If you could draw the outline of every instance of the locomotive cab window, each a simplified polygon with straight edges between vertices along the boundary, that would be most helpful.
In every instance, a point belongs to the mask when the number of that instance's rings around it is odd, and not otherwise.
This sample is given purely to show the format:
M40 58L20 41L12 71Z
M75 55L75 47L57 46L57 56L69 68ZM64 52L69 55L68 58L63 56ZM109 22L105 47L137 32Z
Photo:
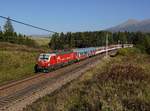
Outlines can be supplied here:
M47 60L45 61L49 60L49 56L51 55L48 54L42 54L39 56L39 60Z

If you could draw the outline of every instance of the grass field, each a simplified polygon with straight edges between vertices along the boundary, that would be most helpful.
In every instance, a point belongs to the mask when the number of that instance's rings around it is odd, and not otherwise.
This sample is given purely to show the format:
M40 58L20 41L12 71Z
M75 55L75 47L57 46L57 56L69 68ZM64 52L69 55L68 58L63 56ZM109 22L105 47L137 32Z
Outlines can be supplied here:
M35 62L36 62L36 58L38 54L39 53L43 50L29 47L23 45L19 45L7 43L0 43L0 84L2 84L12 80L15 80L23 78L30 76L34 74L34 70L33 70Z
M145 54L141 54L137 49L121 49L116 57L111 58L107 59L103 59L101 63L94 68L86 72L82 77L63 87L61 90L57 91L50 95L45 96L23 110L26 111L148 111L150 108L150 55Z
M36 43L40 46L48 46L49 41L50 43L50 38L46 37L32 37L33 41L34 39Z

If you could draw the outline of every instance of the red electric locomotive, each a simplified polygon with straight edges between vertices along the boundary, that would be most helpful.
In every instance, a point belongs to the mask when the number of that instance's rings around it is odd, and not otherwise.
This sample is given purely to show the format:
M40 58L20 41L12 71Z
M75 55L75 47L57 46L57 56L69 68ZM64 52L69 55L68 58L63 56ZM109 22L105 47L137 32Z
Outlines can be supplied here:
M77 57L75 52L71 51L56 51L58 52L48 53L44 53L40 54L38 58L37 63L34 68L35 70L35 72L48 72L50 70L60 67L73 62L77 60Z

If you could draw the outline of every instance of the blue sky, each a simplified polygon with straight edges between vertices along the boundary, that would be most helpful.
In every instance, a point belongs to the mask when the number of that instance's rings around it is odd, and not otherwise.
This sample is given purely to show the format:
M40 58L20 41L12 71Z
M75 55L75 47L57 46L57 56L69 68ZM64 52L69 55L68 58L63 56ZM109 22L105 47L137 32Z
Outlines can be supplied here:
M8 16L14 19L35 25L40 27L59 32L66 32L70 31L74 32L79 31L92 31L104 29L118 24L123 22L129 19L136 19L141 20L150 18L150 0L1 0L0 3L0 15L4 16ZM13 23L15 30L15 31L20 32L26 34L47 34L49 33L39 30L30 28L19 24ZM0 25L3 26L5 20L4 20L0 18Z

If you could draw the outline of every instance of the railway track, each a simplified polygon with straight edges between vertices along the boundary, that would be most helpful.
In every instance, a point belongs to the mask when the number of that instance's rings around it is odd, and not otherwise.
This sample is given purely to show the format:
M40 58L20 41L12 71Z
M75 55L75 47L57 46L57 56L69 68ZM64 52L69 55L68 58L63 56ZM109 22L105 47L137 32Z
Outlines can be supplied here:
M6 84L2 86L0 86L0 99L2 96L6 96L10 94L11 93L17 92L19 90L23 88L27 87L29 83L32 84L34 83L35 85L36 81L38 81L40 78L42 80L44 78L44 74L40 73L42 74L36 75L35 75L31 77L21 80L17 81L7 84ZM28 84L26 84L27 82Z
M67 83L73 80L82 75L82 73L89 69L97 63L99 62L97 61L105 55L103 54L96 56L79 62L57 70L49 73L47 74L39 74L26 79L15 82L2 86L0 86L0 111L19 111L25 107L25 106L30 104L39 98L56 90L60 88ZM112 52L114 52L113 50Z

